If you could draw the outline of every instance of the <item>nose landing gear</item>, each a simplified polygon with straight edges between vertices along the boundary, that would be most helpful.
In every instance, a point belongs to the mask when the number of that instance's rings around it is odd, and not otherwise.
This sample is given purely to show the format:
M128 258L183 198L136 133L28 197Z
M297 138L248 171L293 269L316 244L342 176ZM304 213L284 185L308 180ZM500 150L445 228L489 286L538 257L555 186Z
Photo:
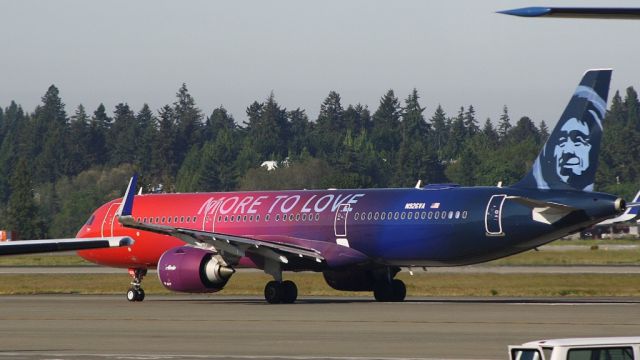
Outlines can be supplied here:
M147 269L140 269L130 268L129 273L133 279L131 283L131 287L128 290L126 296L128 301L133 302L139 302L143 301L145 297L145 293L141 286L141 282L143 278L147 273Z

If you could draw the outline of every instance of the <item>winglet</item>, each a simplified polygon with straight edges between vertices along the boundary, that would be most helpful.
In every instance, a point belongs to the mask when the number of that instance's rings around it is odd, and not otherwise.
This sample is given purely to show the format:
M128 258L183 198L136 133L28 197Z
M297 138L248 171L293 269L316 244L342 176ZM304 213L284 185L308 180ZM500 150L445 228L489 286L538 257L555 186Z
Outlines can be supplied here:
M516 16L523 17L534 17L543 16L551 14L552 9L547 7L528 7L524 8L513 9L507 10L497 11L497 13Z
M133 202L137 185L137 177L139 176L135 172L130 181L128 187L123 198L123 200L119 209L118 214L119 217L128 216L132 216Z

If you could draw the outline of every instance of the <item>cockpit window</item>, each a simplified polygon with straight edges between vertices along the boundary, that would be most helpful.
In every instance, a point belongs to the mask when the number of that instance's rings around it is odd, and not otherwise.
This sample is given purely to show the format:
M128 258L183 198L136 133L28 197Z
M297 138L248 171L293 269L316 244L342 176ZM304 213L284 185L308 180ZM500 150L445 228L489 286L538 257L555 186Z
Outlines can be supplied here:
M86 221L85 225L90 226L91 226L95 218L95 216L93 213L87 221Z

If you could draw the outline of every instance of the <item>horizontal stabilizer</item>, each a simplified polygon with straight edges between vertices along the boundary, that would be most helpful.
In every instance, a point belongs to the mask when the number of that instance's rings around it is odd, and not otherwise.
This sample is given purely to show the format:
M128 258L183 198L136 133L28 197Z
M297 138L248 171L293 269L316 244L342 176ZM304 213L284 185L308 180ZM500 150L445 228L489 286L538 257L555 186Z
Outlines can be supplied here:
M527 7L500 11L496 13L522 17L541 17L564 18L580 18L603 19L640 19L640 8L625 8L593 7Z
M566 205L552 202L548 202L519 196L507 196L507 199L528 207L532 209L532 219L535 221L547 224L552 224L558 221L572 212L580 209Z

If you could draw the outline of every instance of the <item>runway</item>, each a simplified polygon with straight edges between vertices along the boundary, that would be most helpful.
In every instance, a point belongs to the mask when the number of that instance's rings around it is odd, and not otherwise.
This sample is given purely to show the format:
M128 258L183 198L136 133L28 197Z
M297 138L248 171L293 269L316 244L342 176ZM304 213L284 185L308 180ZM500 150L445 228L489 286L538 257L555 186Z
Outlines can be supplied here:
M150 296L143 303L128 303L123 296L42 295L38 296L0 296L0 359L328 359L506 359L507 345L545 338L568 337L640 335L640 299L542 299L410 298L406 303L377 303L365 298L303 298L295 305L268 305L259 297L226 297L218 295L188 296Z

